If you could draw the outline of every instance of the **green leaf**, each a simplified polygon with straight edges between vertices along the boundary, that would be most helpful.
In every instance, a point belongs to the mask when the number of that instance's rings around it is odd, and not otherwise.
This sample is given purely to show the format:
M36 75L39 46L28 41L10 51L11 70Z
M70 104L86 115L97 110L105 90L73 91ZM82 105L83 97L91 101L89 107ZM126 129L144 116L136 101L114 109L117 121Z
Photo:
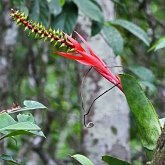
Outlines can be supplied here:
M72 33L73 30L76 24L77 19L78 15L78 9L76 5L74 3L70 2L71 3L65 3L64 8L63 6L63 11L55 18L53 26L55 29L59 29L67 33L68 34Z
M17 116L18 122L30 122L34 123L35 121L34 120L34 116L33 118L32 114L28 113L30 114L18 114ZM29 131L31 130L24 132L24 134L30 134L28 135L32 134L45 137L45 136L42 131L38 130L40 131L36 130L38 131Z
M58 0L47 0L50 13L54 15L55 15L59 14L62 10L60 3Z
M150 96L155 94L157 89L156 90L156 86L151 82L147 81L140 81L140 84L144 90L145 91L147 92L147 95L151 95Z
M110 25L106 26L106 24L103 28L103 33L104 37L107 42L111 47L113 50L115 55L120 55L122 53L123 49L123 39L121 35L120 34L117 29Z
M58 0L61 6L63 6L65 4L65 0Z
M18 7L20 8L18 8L21 12L26 13L24 14L28 16L29 14L29 10L25 5L25 4L22 5Z
M96 21L92 21L91 34L91 36L94 36L100 32L103 26L103 24Z
M23 130L28 130L32 131L41 130L37 125L30 122L21 122L17 123L14 124L10 125L9 125L0 129L0 132L4 131L8 131Z
M79 162L80 164L85 165L95 165L90 161L92 160L90 160L86 157L85 156L78 154L74 154L76 155L70 156Z
M1 156L0 154L0 159L6 161L12 162L12 163L20 165L12 158L12 156L6 154L2 154Z
M151 48L150 50L154 50L155 51L160 49L165 48L165 37L161 37Z
M10 125L17 123L8 113L0 113L0 129L2 129Z
M1 137L0 140L1 140L7 137L10 137L18 135L32 135L32 134L45 137L45 136L39 127L35 124L34 123L34 119L32 115L31 114L25 115L26 114L21 114L17 115L18 122L15 121L10 115L6 113L2 113L1 115L0 113L0 132L5 135Z
M40 109L44 109L47 107L42 104L36 101L29 100L25 100L23 104L27 107L26 108Z
M33 114L28 113L30 114L18 114L17 116L18 122L27 122L28 121L34 123L34 119L32 115Z
M113 25L118 25L124 28L130 32L134 35L141 40L148 46L150 45L150 41L148 36L146 32L138 26L135 24L131 22L125 20L119 19L117 19L111 22Z
M98 22L103 22L104 20L103 14L102 13L99 7L98 8L98 4L95 3L90 0L73 0L74 3L78 6L80 10L90 18L93 20L97 21Z
M49 12L48 2L45 0L33 0L30 7L29 6L30 10L30 14L29 15L30 19L34 20L32 21L40 22L47 27L49 23L50 11Z
M0 136L0 141L4 139L4 138L11 137L19 135L32 135L32 133L28 131L22 130L17 130L15 131L8 131L11 132L7 134L1 137Z
M39 0L33 0L32 3L30 10L31 8L30 13L31 14L29 14L31 19L36 21L40 21L39 20L40 11Z
M45 138L46 138L42 131L33 131L21 130L18 130L14 131L9 131L11 132L7 134L1 137L0 136L0 141L4 139L4 138L16 136L21 135L34 135L41 136Z
M129 75L122 75L120 76L123 88L124 93L127 99L128 104L133 115L134 116L140 138L143 146L149 150L152 150L156 147L156 143L161 132L161 128L159 120L154 108L153 107L151 103L145 95L141 87L136 79Z
M26 106L22 108L14 111L10 111L9 113L13 113L18 112L30 110L41 109L46 109L47 107L40 103L36 101L29 100L25 100L23 104Z
M102 156L102 160L105 162L109 165L131 165L131 164L127 162L116 158L111 156L105 155L106 156Z
M151 70L145 67L141 66L131 66L127 68L137 76L139 76L137 77L141 79L140 80L152 82L156 81L155 80L155 76Z

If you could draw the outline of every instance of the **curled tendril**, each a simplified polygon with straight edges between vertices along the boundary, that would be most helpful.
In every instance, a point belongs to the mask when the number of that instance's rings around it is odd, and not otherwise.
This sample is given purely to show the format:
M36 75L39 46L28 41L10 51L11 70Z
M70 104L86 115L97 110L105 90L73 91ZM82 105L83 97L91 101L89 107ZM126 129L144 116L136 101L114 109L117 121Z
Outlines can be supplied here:
M94 123L90 121L91 122L86 123L86 115L87 117L90 112L92 107L95 102L95 101L108 92L115 87L119 85L119 84L120 83L116 84L107 90L105 91L100 95L95 98L92 102L89 108L88 107L88 111L86 112L84 107L84 103L83 99L84 101L82 94L82 87L85 79L87 75L91 70L93 67L89 68L88 70L83 77L81 85L80 95L81 95L82 104L82 108L84 112L84 126L87 128L92 128L94 125Z
M86 123L86 117L87 115L85 113L84 118L84 126L87 128L91 128L95 125L93 124L95 123L91 122Z

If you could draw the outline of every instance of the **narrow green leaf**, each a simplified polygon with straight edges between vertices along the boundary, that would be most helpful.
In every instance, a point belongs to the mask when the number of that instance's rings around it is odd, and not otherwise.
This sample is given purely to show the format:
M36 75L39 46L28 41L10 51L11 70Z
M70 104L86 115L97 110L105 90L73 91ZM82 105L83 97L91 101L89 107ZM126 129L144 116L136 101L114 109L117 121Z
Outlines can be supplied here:
M15 164L19 165L12 157L12 156L6 154L2 154L1 156L0 154L0 159L6 161L8 161Z
M131 164L127 162L116 158L111 156L105 155L106 156L102 156L102 160L105 162L109 165L131 165Z
M107 42L111 47L113 50L115 55L120 55L122 53L123 49L123 39L121 35L120 34L117 29L110 25L105 26L107 25L105 25L103 28L103 33L104 37Z
M85 156L78 154L74 154L76 155L70 156L79 162L80 164L85 165L95 165L90 161L92 160L90 160L86 157Z
M146 32L138 26L135 24L131 22L125 20L119 19L117 19L111 22L113 25L118 25L124 28L130 32L134 35L141 40L148 46L150 45L150 41L148 36Z
M95 3L90 0L73 0L74 3L78 6L80 10L90 18L93 20L97 21L98 22L103 22L104 20L103 14L102 13L99 7L98 8L98 4Z
M143 146L149 150L153 150L156 146L156 143L161 132L161 128L159 120L154 108L153 107L151 103L147 98L144 93L141 87L136 79L129 75L120 75L124 93L127 99L128 104L132 113L133 113L137 127L140 138Z
M151 48L150 50L154 50L155 51L160 49L165 48L165 37L161 37Z
M59 29L67 33L68 34L72 33L73 30L76 24L77 19L78 15L78 9L76 5L74 3L70 2L71 3L65 3L65 4L61 13L55 17L54 23L53 25L54 29Z

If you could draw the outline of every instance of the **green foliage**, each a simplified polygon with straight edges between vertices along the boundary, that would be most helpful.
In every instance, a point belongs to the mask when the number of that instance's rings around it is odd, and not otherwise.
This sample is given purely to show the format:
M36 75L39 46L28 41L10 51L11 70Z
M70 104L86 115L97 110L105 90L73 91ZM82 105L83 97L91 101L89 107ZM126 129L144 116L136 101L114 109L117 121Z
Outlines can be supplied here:
M71 157L78 161L81 165L95 165L90 161L92 160L90 160L86 157L80 154L78 154L71 156Z
M75 27L78 15L78 9L76 5L74 3L70 2L71 3L65 3L65 6L64 4L63 9L61 13L55 17L54 23L53 25L54 29L59 29L63 31L68 34L71 34L73 30Z
M156 91L156 85L155 87L156 78L152 71L149 69L145 67L141 66L133 65L135 66L129 66L128 69L130 71L135 75L136 75L139 80L141 84L143 89L145 89L146 92L147 90L148 95L153 95Z
M35 0L33 1L32 1L30 10L29 15L30 19L34 20L32 21L41 22L42 20L42 24L46 26L47 27L49 26L49 22L48 21L50 18L50 12L52 12L52 10L49 12L45 12L48 11L49 11L48 1L42 0Z
M108 155L106 155L102 157L103 158L101 159L109 165L131 165L131 164L127 162L116 158Z
M133 23L129 21L120 19L115 19L117 20L113 20L111 23L114 25L117 25L122 27L129 31L130 32L134 35L141 40L148 46L150 45L150 41L148 36L146 32L138 26Z
M152 50L156 51L160 49L165 48L165 37L161 37L151 48L150 50Z
M17 165L19 164L12 158L12 156L4 154L0 155L0 160L2 160L10 162L14 164L18 164Z
M7 113L5 112L13 113L23 111L39 109L46 108L44 105L38 102L34 101L29 101L25 100L24 103L25 107L16 109L17 110L12 110L0 113L0 134L1 132L4 136L0 138L0 140L4 139L6 137L12 137L17 135L28 134L33 134L41 136L45 136L44 135L41 130L35 123L33 116L30 114L24 115L26 114L18 114L17 117L18 122Z
M47 3L48 1L48 5L50 13L54 15L55 16L62 12L62 5L65 3L61 1L61 2L57 0L48 0Z
M105 25L103 28L103 33L107 42L111 47L113 50L115 55L121 55L123 51L123 39L121 35L120 34L117 29L110 25Z
M17 121L10 115L8 114L10 113L14 113L20 111L30 110L46 108L43 104L39 103L40 102L26 100L24 103L25 107L23 108L17 107L19 108L14 108L7 110L2 111L0 114L0 134L4 136L2 136L0 137L0 141L4 139L5 138L10 137L12 138L18 135L35 135L45 137L45 136L41 130L41 128L35 124L34 118L33 118L32 114L18 114L17 117ZM5 154L1 154L3 155L0 155L0 159L11 162L17 164L17 162L15 162L11 156Z
M23 103L25 107L22 107L22 108L15 111L16 112L25 111L29 110L42 109L46 109L47 107L40 103L36 101L29 100L25 100ZM12 111L9 113L14 113Z
M129 66L128 69L134 73L139 79L144 81L155 82L156 80L155 76L151 70L145 67L141 66Z
M156 147L156 143L160 134L161 130L161 128L159 120L157 115L150 101L148 100L139 84L136 79L135 80L132 76L126 75L120 75L121 79L124 92L124 93L126 97L131 111L134 116L135 121L138 129L138 133L140 137L140 139L144 148L147 148L148 150L152 150Z
M96 21L92 21L91 34L91 36L94 36L100 32L103 26L103 24Z
M99 22L103 22L104 20L102 13L98 4L96 4L96 1L86 0L81 1L83 0L73 0L73 2L77 5L80 10L90 18L95 21Z

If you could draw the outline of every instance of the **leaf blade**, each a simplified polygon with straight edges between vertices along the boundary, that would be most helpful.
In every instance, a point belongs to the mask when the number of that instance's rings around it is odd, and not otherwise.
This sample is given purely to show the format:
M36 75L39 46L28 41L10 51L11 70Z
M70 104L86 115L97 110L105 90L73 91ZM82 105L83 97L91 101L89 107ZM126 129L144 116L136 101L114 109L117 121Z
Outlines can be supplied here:
M150 50L152 50L157 51L157 50L165 48L165 37L161 37L151 48Z
M16 162L12 157L12 156L6 154L2 154L1 156L0 154L0 159L2 160L11 162L18 165L20 164Z
M62 12L58 15L56 16L53 27L56 29L60 29L67 33L68 34L72 33L73 30L76 24L76 23L78 16L78 9L76 5L74 3L70 2L71 3L66 3L63 8Z
M141 40L148 46L150 45L150 41L148 36L146 32L138 26L135 24L129 21L124 20L120 19L117 19L111 22L113 25L117 25L122 27L130 32L134 35Z
M102 156L102 160L105 162L110 165L131 165L131 164L127 162L116 158L108 155L104 155L106 156Z
M34 131L41 130L37 125L30 122L18 122L20 123L16 123L5 127L0 129L0 133L2 131L8 131L23 130L27 130Z
M161 132L161 128L159 120L157 115L151 103L147 98L144 93L136 79L129 75L124 75L124 74L120 76L123 88L124 93L127 99L128 104L132 113L133 113L136 123L137 127L140 137L142 143L144 147L148 149L148 150L152 150L156 147L156 143L159 136Z
M102 30L103 30L103 34L105 38L105 39L109 45L110 45L113 50L115 55L120 55L122 53L123 49L123 42L124 42L122 37L118 31L117 29L110 25L105 26L107 25L105 25Z
M90 160L86 157L80 154L76 154L72 156L70 156L79 162L80 164L85 165L95 165L90 161L92 160Z
M74 3L78 6L80 10L90 18L93 20L97 21L98 22L103 22L104 20L102 13L99 7L98 8L98 3L97 5L93 2L89 0L73 0Z

